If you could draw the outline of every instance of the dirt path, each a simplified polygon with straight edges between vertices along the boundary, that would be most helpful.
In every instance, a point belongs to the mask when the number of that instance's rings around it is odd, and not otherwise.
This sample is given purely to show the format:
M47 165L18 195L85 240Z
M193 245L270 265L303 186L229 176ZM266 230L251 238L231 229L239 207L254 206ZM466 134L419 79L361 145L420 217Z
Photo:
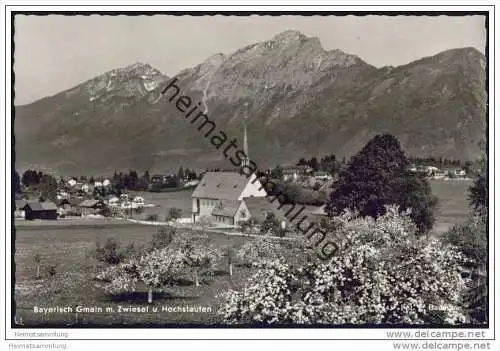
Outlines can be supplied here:
M228 236L252 237L257 238L262 238L264 235L252 234L247 234L235 231L233 232L229 232L214 228L209 228L204 230L201 228L193 226L189 226L171 223L172 222L153 222L130 219L127 219L127 221L138 224L156 226L167 226L179 229L187 229L200 232L206 231L205 232L221 234ZM270 239L285 240L296 240L296 238L286 237L282 238L273 236L265 236Z

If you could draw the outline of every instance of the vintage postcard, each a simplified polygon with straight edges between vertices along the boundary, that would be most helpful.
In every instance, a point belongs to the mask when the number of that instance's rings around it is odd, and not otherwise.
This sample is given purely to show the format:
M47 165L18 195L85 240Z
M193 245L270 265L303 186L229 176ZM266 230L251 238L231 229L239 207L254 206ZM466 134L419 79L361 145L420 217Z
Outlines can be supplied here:
M9 335L23 336L28 329L53 328L62 336L90 328L111 329L107 337L132 338L135 332L124 328L146 328L152 333L177 327L181 339L196 328L197 338L258 338L262 328L275 328L277 338L342 338L376 337L398 339L424 338L473 340L480 349L493 334L493 242L490 188L493 181L491 89L492 18L487 6L458 11L359 11L355 8L288 12L268 9L217 9L119 8L112 9L63 7L42 13L36 8L9 10L8 94L6 109L10 111L11 169L11 213L6 214L12 233L6 250L12 273L7 294Z

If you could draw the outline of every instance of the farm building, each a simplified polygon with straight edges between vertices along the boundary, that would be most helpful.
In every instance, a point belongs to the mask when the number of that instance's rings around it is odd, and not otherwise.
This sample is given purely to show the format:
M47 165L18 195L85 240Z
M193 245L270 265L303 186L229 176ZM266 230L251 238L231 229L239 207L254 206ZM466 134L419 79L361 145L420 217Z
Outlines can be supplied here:
M265 197L267 194L262 185L255 175L248 177L236 172L207 172L202 179L192 194L192 214L194 223L202 216L208 216L217 222L234 225L240 220L244 220L240 216L241 212L246 206L241 204L242 200L247 197Z
M44 202L30 202L25 205L23 209L25 213L25 219L28 220L40 219L49 220L56 220L58 215L57 214L57 206L53 202L48 201Z
M63 198L65 199L61 199L56 202L58 208L58 212L60 216L65 215L63 216L70 215L80 215L79 209L78 205L84 200L77 198Z
M102 201L98 200L83 200L78 206L81 210L82 215L99 214L105 206L105 205Z

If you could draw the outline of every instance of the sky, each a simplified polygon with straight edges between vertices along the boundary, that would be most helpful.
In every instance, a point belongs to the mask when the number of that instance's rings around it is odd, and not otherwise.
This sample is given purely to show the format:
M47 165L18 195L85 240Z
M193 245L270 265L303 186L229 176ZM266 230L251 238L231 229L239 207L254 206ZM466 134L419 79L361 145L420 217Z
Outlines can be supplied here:
M277 34L286 30L298 30L307 36L319 38L325 50L339 49L347 53L356 55L368 63L378 67L389 65L397 66L453 48L474 47L484 54L486 42L486 33L483 16L441 16L433 17L411 16L308 16L252 16L248 17L226 16L97 16L34 16L16 15L15 20L15 46L14 61L16 105L25 104L70 88L107 71L137 62L148 63L168 76L173 76L182 69L195 66L214 54L219 53L229 54L248 44L268 40Z

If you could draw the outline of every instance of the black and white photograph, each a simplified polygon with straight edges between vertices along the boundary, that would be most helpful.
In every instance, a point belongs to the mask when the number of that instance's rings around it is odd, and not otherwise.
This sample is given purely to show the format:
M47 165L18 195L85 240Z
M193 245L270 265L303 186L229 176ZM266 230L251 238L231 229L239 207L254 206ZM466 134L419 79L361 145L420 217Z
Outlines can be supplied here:
M493 176L489 79L492 18L487 10L444 12L345 12L194 11L120 12L78 11L66 12L11 11L10 77L12 86L5 106L9 113L11 176L11 211L5 215L12 229L6 255L11 263L11 290L7 290L8 326L14 330L49 328L69 330L83 328L211 328L215 333L237 329L336 329L359 334L366 328L467 328L462 339L480 338L493 325L493 288L490 283L493 258L490 188Z

